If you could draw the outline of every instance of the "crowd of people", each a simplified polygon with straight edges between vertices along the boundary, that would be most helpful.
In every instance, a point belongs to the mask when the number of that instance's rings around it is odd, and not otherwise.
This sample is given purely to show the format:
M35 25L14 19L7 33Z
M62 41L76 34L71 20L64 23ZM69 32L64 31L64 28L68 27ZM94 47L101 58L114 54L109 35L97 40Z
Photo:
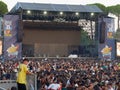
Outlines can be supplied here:
M61 59L58 58L54 59L30 59L29 62L28 66L29 70L37 76L37 81L36 79L37 85L37 90L120 90L120 61L118 60L107 61L99 60L89 60L73 59ZM17 73L18 71L19 65L21 62L21 60L17 61L10 60L8 61L0 62L0 79L3 80L8 80L12 79L16 80ZM32 90L34 90L33 88Z

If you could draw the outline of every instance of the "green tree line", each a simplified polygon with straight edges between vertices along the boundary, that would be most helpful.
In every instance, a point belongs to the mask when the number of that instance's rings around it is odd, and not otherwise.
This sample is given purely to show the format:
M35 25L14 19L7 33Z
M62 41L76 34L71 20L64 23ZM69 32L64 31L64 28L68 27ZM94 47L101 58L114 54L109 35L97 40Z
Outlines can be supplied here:
M7 13L8 11L8 9L6 3L5 3L2 1L0 1L0 15L3 15Z

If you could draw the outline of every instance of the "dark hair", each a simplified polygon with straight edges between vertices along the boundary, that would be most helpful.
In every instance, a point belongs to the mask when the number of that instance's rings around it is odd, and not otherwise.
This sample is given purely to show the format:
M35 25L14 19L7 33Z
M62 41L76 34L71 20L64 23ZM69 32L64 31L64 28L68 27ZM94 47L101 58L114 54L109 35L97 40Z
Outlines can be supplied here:
M12 88L11 86L11 90L17 90L17 88L13 86Z
M23 62L26 61L30 62L29 61L29 60L25 58L24 60L23 58Z

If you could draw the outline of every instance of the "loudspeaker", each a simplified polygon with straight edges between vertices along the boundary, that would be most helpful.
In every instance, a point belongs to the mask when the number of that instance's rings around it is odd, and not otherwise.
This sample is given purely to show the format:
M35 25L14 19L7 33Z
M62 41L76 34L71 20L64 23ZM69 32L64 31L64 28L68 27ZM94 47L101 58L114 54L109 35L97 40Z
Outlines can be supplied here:
M17 42L22 42L23 38L23 24L22 20L18 20L18 25L17 38Z
M100 34L99 41L100 43L104 43L105 41L105 36L106 24L103 20L100 24Z

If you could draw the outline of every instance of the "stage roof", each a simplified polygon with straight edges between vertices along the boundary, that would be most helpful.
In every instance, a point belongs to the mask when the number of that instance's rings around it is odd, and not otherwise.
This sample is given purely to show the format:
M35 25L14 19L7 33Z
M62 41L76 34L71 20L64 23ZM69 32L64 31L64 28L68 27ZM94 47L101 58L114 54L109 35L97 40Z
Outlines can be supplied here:
M23 10L32 10L47 11L56 11L71 12L89 12L98 13L102 13L102 10L96 6L81 5L74 5L60 4L50 4L36 3L27 3L19 2L11 9L10 13L14 13L21 8Z
M21 19L24 20L35 20L50 21L64 22L69 21L67 22L72 21L77 21L81 19L92 20L97 20L98 17L103 14L102 10L96 6L94 5L95 6L83 5L75 5L59 4L51 4L35 3L28 3L18 2L11 10L8 14L16 15L20 15ZM93 12L93 16L92 14Z

